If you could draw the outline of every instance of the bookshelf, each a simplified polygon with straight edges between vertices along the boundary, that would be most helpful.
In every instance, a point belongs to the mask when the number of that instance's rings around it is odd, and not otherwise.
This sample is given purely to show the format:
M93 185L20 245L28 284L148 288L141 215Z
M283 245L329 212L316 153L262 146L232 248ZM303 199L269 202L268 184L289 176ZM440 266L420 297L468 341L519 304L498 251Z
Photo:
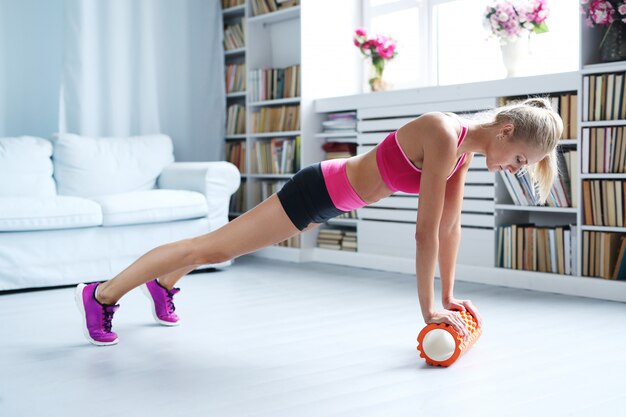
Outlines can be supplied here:
M620 263L626 248L622 243L626 242L624 187L626 183L626 114L624 110L624 80L626 76L626 62L599 64L592 53L582 55L581 83L582 107L580 112L581 128L581 145L583 152L581 160L581 184L582 205L579 215L581 234L581 275L585 277L603 278L607 280L626 280L626 266ZM584 46L590 46L589 41Z
M224 29L224 51L226 98L227 123L225 141L225 159L235 164L242 174L242 181L239 189L231 198L229 213L229 217L233 218L241 214L243 208L247 203L247 194L246 189L247 179L246 156L246 138L245 115L247 82L246 63L246 5L245 0L222 0L222 14Z
M345 27L345 36L350 37L352 28L357 26L359 2L354 0L337 3L333 0L244 0L223 10L225 29L230 22L242 22L246 46L225 51L225 61L227 65L232 63L245 64L245 91L235 91L227 93L227 107L238 105L237 115L243 118L244 131L228 131L225 139L225 158L239 166L242 176L241 188L231 201L230 216L235 217L252 208L278 189L299 169L324 158L323 152L314 138L319 120L313 109L313 101L318 98L349 91L358 85L358 80L347 80L335 78L331 62L341 65L352 59L353 44L336 47L336 32L320 31L319 24L321 20L336 27ZM260 252L261 256L298 261L305 257L303 249L315 247L318 235L316 231L307 233L292 241ZM234 114L229 114L228 120L232 122ZM301 70L305 65L307 69L306 74ZM330 8L334 12L329 16Z

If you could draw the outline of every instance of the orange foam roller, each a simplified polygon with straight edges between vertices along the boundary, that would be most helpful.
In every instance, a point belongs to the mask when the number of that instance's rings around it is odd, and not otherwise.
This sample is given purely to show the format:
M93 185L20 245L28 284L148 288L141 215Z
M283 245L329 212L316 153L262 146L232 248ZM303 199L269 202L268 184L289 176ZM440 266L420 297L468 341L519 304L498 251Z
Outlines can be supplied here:
M479 327L474 317L468 312L462 311L460 314L468 329L470 335L466 341L449 324L441 323L436 324L432 323L427 325L422 329L417 338L418 344L417 349L420 353L420 357L424 358L429 365L447 367L454 363L457 359L473 346L482 334L482 328Z

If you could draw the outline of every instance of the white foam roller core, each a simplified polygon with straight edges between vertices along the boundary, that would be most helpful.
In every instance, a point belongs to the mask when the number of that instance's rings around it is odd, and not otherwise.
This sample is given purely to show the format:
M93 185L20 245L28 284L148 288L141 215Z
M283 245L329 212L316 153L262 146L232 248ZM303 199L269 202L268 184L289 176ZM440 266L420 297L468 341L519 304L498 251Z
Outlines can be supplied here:
M455 342L453 336L445 330L441 329L433 329L425 335L422 343L424 352L432 360L440 362L449 359L453 354L455 350Z

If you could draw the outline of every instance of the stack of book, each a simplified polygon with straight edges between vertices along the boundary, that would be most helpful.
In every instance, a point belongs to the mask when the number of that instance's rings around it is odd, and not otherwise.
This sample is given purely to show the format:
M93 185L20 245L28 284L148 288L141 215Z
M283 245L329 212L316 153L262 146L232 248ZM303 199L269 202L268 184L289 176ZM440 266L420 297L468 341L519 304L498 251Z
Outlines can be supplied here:
M554 207L575 207L577 198L576 183L578 176L578 159L576 150L569 150L557 153L559 169L559 174L552 187L546 202L547 206ZM505 186L514 204L521 206L534 206L538 205L538 197L531 181L530 176L525 170L521 170L517 174L513 174L506 170L499 172Z
M263 107L258 111L252 112L252 133L273 132L298 131L300 124L300 105L295 106Z
M562 140L575 139L578 137L578 114L578 98L577 93L573 92L553 95L546 98L549 100L554 111L560 115L563 122L564 129L561 138ZM507 105L525 100L529 96L518 96L516 97L510 97L499 100L499 105Z
M240 22L233 24L229 24L225 26L224 33L224 48L226 51L231 50L243 48L245 47L245 16Z
M548 227L541 227L530 224L516 224L507 226L501 226L497 228L496 257L496 266L506 268L533 271L557 273L568 275L575 274L576 266L576 225L571 225Z
M246 184L244 179L236 192L232 195L230 203L229 212L237 214L244 212L247 206L246 189Z
M343 213L336 217L335 218L340 220L343 219L357 219L357 211L355 210L352 211Z
M621 120L626 119L626 103L624 103L624 94L626 90L625 74L621 72L619 73L597 74L584 76L583 81L583 97L587 98L582 101L582 121L588 121L613 120Z
M301 2L298 0L252 0L252 8L254 16L285 9L291 7L297 6Z
M300 248L300 237L301 236L297 235L277 244L277 246L283 247L296 248Z
M582 173L626 173L626 126L620 126L618 127L608 127L586 128L582 128Z
M284 174L293 173L297 171L298 152L300 139L300 135L295 138L273 138L269 140L257 141L253 143L254 158L252 159L253 165L252 171L261 174Z
M357 252L357 238L356 231L328 228L324 228L319 230L317 245L319 248Z
M245 106L238 104L234 104L228 107L227 116L227 121L226 134L229 135L241 134L245 134L246 114L246 110Z
M223 10L238 6L245 4L245 0L222 0L221 2Z
M578 116L578 97L576 93L570 93L568 94L562 94L558 96L551 97L553 109L559 113L563 122L564 129L562 135L562 139L576 139L578 136L578 122L577 124Z
M356 231L345 231L344 234L343 238L341 242L341 250L355 252L357 251L357 238Z
M238 168L241 173L246 173L245 162L246 159L245 154L246 145L245 147L245 141L235 141L233 142L226 142L225 150L226 152L226 160L234 164Z
M348 158L352 156L356 155L356 151L357 145L354 143L345 143L332 141L325 143L322 147L325 152L325 160L344 158Z
M253 184L252 191L253 195L251 196L253 203L257 204L265 200L282 188L287 181L285 180L274 180L270 181L258 181Z
M231 64L226 67L226 93L242 92L246 91L246 87L245 64Z
M344 231L337 229L324 228L319 230L317 245L320 249L321 248L336 250L341 250L341 244L343 237Z
M582 276L593 276L613 280L626 280L626 260L624 253L626 250L626 236L621 234L615 233L588 231L583 231L583 243L582 254L583 258L582 269Z
M251 87L250 96L250 101L262 101L286 98L300 97L300 65L294 65L286 68L266 69L260 69L251 71L250 76L250 83Z
M625 211L626 207L625 201L626 193L626 181L618 180L584 180L582 183L583 201L583 216L584 224L589 225L616 227L624 227L626 215Z
M356 131L356 126L357 122L356 117L356 112L341 112L337 113L327 114L327 120L322 122L324 133L336 133L348 131Z

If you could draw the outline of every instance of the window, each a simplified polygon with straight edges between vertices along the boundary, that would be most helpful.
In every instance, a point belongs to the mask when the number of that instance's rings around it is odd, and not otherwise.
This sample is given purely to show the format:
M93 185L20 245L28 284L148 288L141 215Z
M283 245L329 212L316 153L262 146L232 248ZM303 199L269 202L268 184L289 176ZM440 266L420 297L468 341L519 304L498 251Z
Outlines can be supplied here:
M425 55L424 45L416 40L422 38L420 31L420 9L416 0L363 0L367 3L364 12L365 27L368 31L368 35L383 35L392 37L397 43L398 56L386 65L385 72L385 78L393 83L394 89L415 87L420 80L426 80L427 69L419 58Z
M505 78L506 71L502 63L500 47L497 39L488 37L488 33L483 26L483 13L490 0L364 0L364 25L371 33L389 36L397 40L399 55L386 67L385 76L396 89L433 85L446 85ZM579 50L579 28L578 3L573 1L548 0L550 15L547 21L549 32L540 35L532 34L530 41L530 57L526 75L573 71L578 70Z

